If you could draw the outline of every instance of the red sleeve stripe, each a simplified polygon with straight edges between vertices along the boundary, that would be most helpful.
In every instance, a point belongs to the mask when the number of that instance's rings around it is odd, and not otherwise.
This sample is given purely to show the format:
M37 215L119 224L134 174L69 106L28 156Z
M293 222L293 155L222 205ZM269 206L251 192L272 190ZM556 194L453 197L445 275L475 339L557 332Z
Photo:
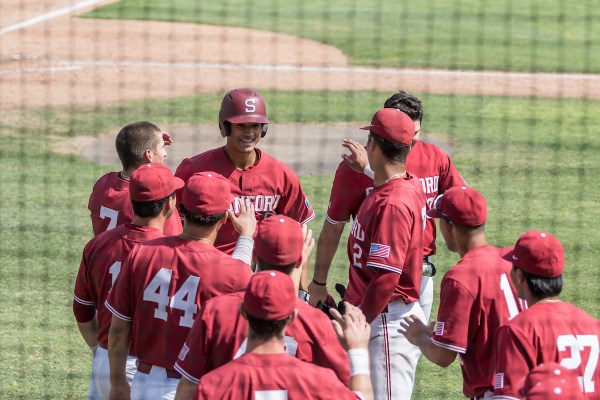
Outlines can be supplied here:
M401 275L402 273L402 269L394 267L389 265L372 262L367 262L366 265L370 267L375 268L382 269L397 273Z
M111 311L112 314L125 321L132 321L132 318L130 317L125 316L114 309L108 302L109 301L105 301L105 305L108 310Z
M83 305L87 306L91 306L95 307L95 303L93 301L89 301L81 299L74 295L73 298L75 301Z
M326 214L326 218L328 222L335 225L335 224L342 223L344 224L349 222L350 221L349 219L345 221L337 221L329 217L331 216L327 215Z
M191 382L192 382L195 384L199 384L199 380L188 373L181 367L177 364L179 363L175 363L174 368L177 372L178 372L184 377Z
M432 343L433 343L438 346L461 354L465 354L466 353L466 349L464 348L439 342L434 339L432 339Z
M493 396L492 399L495 400L520 400L520 398L509 396L503 395L499 395L497 396Z

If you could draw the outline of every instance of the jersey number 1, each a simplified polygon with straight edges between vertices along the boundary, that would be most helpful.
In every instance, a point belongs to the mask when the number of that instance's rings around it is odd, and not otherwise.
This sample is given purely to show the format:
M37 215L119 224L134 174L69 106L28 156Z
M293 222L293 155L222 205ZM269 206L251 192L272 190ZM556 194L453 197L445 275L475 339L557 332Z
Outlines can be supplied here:
M166 268L162 268L155 276L145 289L143 295L143 300L158 303L154 313L154 317L166 321L168 317L167 307L184 311L184 315L180 318L179 325L185 327L191 328L193 324L195 315L198 311L198 307L195 302L197 292L199 284L200 278L196 276L190 275L177 292L170 298L168 297L169 287L171 282L172 270Z

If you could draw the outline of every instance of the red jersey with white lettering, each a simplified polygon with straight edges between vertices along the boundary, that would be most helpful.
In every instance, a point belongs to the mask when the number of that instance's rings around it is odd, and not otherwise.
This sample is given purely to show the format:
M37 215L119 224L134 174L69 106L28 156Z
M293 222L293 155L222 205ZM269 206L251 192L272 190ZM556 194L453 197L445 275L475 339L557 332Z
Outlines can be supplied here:
M519 399L520 381L535 367L543 363L556 362L566 368L578 371L579 383L587 399L600 399L600 321L575 306L565 302L546 302L542 301L534 304L498 330L496 344L497 354L494 399Z
M238 312L243 301L244 291L211 299L205 304L195 322L175 364L175 369L192 382L196 383L207 373L246 353L248 323ZM349 361L346 353L339 343L329 318L320 310L298 299L297 302L298 316L286 329L284 339L287 353L301 360L333 370L344 384L349 384Z
M106 302L106 307L115 315L121 319L132 322L132 341L135 345L135 353L141 361L168 369L172 369L181 348L184 343L202 304L212 297L238 291L246 288L252 273L248 265L218 250L208 243L192 241L179 237L165 237L143 243L135 247L127 258Z
M194 174L198 172L209 171L217 172L229 180L234 200L231 206L235 214L239 215L239 201L247 197L253 204L258 222L274 214L283 214L303 224L314 218L314 212L301 187L299 180L291 168L256 148L257 162L252 166L243 170L238 169L229 161L223 146L184 160L177 169L175 175L186 182ZM232 253L239 235L235 230L232 223L228 220L219 230L215 245L219 249L227 253ZM181 200L181 190L178 194L178 204Z
M126 223L130 223L134 217L134 212L130 200L129 186L130 182L120 177L120 173L116 172L110 172L101 177L94 186L88 202L88 208L90 213L94 235L97 235L105 231ZM181 219L177 210L174 210L172 215L165 222L163 232L165 236L178 235L182 232L182 228Z
M281 399L294 400L312 399L316 400L337 399L348 399L355 400L360 398L357 394L351 391L339 381L333 371L300 360L285 353L271 354L263 354L249 353L224 365L202 377L195 396L196 400L212 399L229 400L277 400Z
M371 191L362 204L354 220L348 242L348 256L351 263L348 287L344 299L354 305L360 305L369 284L379 268L402 275L390 301L402 300L406 303L417 302L419 298L423 258L423 233L426 208L424 195L419 180L410 174L407 179L400 178L389 181Z
M409 153L406 163L406 169L417 177L420 181L427 200L427 209L432 208L436 196L443 193L452 186L466 186L465 182L452 163L448 155L435 145L421 141L417 141ZM356 216L359 208L373 185L373 180L365 174L356 172L349 167L343 160L336 171L330 196L327 219L332 224L349 221L351 216ZM434 255L436 250L435 244L436 232L436 227L434 219L427 218L423 242L424 256Z
M102 233L90 240L83 250L83 254L74 289L74 301L82 305L92 307L97 310L98 342L103 348L108 348L108 336L112 315L106 308L104 303L112 286L120 272L122 263L136 244L163 236L162 232L156 228L139 226L128 223Z
M486 391L493 391L495 338L496 332L501 325L518 315L522 308L510 279L511 264L500 257L500 248L488 245L471 248L454 267L446 273L441 283L440 303L435 331L432 336L432 342L441 347L459 353L463 378L463 392L466 397L482 397Z

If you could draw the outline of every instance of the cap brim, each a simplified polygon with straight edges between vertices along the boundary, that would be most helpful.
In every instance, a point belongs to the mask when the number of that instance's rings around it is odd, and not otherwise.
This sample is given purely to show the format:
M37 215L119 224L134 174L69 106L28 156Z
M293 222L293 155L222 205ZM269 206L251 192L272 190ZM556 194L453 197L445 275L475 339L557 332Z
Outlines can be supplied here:
M504 248L503 248L500 253L501 257L507 261L514 263L515 260L516 262L515 258L513 258L515 246L509 246Z
M174 186L176 190L183 188L185 186L185 182L183 180L178 177L175 177L174 175L173 180Z
M441 213L437 210L433 209L431 209L426 212L427 217L432 218L441 218L443 217Z
M366 126L360 127L358 128L361 130L370 130L375 126L371 125Z
M237 124L244 123L269 123L269 121L266 117L258 115L240 115L242 116L237 116L230 118L227 120L231 123Z

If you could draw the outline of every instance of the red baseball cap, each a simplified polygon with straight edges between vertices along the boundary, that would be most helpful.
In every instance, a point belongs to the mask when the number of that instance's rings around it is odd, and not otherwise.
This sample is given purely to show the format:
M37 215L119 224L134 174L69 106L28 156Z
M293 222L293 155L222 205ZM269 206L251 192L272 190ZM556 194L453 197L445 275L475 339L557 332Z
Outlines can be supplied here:
M291 264L300 260L302 256L302 252L304 244L304 239L301 224L289 217L282 215L274 215L260 222L254 244L254 251L258 259L262 260L276 266L282 266Z
M184 182L179 178L174 176L170 169L163 164L157 163L149 163L141 166L134 171L131 175L129 189L131 199L137 202L148 202L160 200L165 198L184 186Z
M415 134L414 121L406 114L398 109L388 108L377 110L373 117L370 125L362 127L359 129L371 131L381 137L392 142L406 146L411 144Z
M442 218L448 220L454 224L465 226L478 226L484 224L487 218L487 209L485 197L472 188L471 187L453 187L449 189L443 194L437 197L434 203L434 208L427 211L427 216L434 218Z
M297 296L293 281L289 276L281 272L280 271L260 271L253 275L245 292L243 305L247 313L259 319L273 321L280 321L290 316L293 312L296 306L296 298Z
M521 385L520 394L529 400L556 400L560 399L579 400L585 399L578 382L575 370L569 370L554 362L540 364L529 372L529 373L523 380Z
M507 247L503 252L503 258L510 262L523 271L542 277L552 278L562 275L564 268L565 254L561 242L551 234L545 232L532 230L521 235L514 246Z
M186 183L182 194L182 203L187 211L194 214L209 215L219 214L225 212L231 205L233 198L229 181L220 174L213 172L201 172L193 175Z

